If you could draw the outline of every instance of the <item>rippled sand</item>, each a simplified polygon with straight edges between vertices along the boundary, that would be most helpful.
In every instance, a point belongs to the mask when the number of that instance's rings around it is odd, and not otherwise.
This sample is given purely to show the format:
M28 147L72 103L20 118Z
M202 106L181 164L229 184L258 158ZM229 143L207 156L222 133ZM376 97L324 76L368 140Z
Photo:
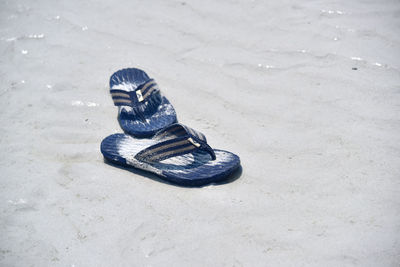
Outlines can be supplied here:
M400 255L400 2L396 0L274 1L63 1L16 1L0 2L0 266L351 266L400 266ZM243 170L232 183L201 188L182 188L160 182L154 176L106 165L98 148L102 138L120 130L116 118L117 112L108 93L108 79L113 72L124 67L140 67L154 77L177 111L179 120L206 134L211 146L233 151L241 157Z

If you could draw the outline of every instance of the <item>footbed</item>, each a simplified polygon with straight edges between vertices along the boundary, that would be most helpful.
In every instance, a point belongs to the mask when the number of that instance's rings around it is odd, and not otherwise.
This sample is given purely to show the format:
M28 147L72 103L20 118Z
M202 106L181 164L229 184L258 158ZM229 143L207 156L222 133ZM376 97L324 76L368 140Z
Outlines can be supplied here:
M152 139L137 139L124 134L113 134L104 139L101 145L101 150L103 154L107 159L155 173L172 181L180 183L189 182L214 182L224 178L236 169L240 164L239 157L232 153L224 150L214 149L216 156L216 160L211 160L210 155L206 152L199 150L184 155L171 158L155 163L150 163L141 162L135 159L135 155L142 150L150 146L155 144L160 141Z
M159 93L153 93L149 98L134 107L128 106L119 106L118 113L118 118L121 128L127 133L140 137L144 137L153 135L157 131L166 127L171 124L175 123L177 120L175 111L173 107L167 99ZM129 92L134 91L141 85L150 80L149 76L142 70L134 68L124 69L115 72L110 79L110 89L115 90L115 89L122 90Z

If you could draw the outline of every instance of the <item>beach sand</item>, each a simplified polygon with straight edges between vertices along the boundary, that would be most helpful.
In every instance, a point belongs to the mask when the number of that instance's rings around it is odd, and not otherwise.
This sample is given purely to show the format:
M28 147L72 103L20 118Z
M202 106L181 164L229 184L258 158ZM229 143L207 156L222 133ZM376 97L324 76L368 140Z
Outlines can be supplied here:
M0 1L0 266L355 266L400 266L400 2L396 0L270 1L76 1L40 1ZM241 156L242 168L229 183L198 188L179 187L162 182L152 175L105 164L99 146L104 137L121 131L109 92L108 79L113 72L126 67L141 68L154 78L177 111L179 121L205 133L212 147L231 151Z

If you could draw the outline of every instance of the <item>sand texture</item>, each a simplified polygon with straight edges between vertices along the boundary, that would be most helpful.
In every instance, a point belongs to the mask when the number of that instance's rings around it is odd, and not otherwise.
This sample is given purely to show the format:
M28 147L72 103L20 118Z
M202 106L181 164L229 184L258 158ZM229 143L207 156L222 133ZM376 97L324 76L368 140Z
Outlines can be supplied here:
M350 0L200 1L104 1L1 0L0 8L0 266L333 266L400 266L400 2L396 0ZM108 81L113 72L126 67L139 67L155 79L176 110L179 121L204 133L212 147L232 151L241 157L242 169L230 183L196 188L179 187L162 182L152 175L105 164L99 149L102 138L121 131L117 119L117 113L108 91Z

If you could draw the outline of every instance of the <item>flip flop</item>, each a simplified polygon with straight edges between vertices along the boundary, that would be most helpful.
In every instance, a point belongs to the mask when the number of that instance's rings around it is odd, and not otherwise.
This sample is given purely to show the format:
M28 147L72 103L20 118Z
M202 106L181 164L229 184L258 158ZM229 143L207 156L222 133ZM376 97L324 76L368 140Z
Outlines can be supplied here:
M110 77L110 92L115 106L118 106L118 120L122 129L127 133L137 137L148 137L153 135L158 131L178 121L177 120L175 110L166 97L162 96L158 87L154 79L150 79L148 75L143 70L133 68L119 70Z
M114 163L127 166L131 166L157 174L163 179L176 184L190 186L198 186L211 183L219 182L225 179L240 166L240 160L238 156L230 152L217 149L212 149L207 143L206 137L201 133L194 130L182 124L176 123L160 131L152 139L137 139L125 134L114 134L107 137L101 142L101 151L105 158Z

